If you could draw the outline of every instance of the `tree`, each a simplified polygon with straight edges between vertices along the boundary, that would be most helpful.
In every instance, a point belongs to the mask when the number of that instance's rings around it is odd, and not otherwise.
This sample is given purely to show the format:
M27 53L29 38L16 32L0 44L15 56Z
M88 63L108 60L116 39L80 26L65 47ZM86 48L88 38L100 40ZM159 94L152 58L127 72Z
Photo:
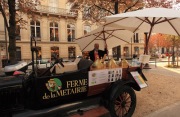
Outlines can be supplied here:
M76 8L81 10L83 14L83 20L86 20L94 22L99 22L103 21L104 24L104 22L103 20L105 16L111 15L119 13L124 13L130 11L138 10L143 8L156 7L172 8L172 5L176 4L180 2L180 0L176 0L176 2L171 0L70 0L68 1L72 3L72 9ZM150 39L146 38L145 43L145 45L144 54L148 54L148 48L149 40ZM148 33L145 32L147 37Z
M175 4L177 4L172 0L145 0L145 8L158 7L168 8L172 8L172 5Z
M166 36L164 34L156 33L158 34L153 34L150 39L149 44L148 43L149 50L153 51L154 50L158 50L158 52L160 47L170 48L172 44L170 40L166 39Z
M81 13L82 11L83 20L86 21L91 21L93 23L101 23L101 24L105 22L105 16L114 15L114 14L123 13L130 11L139 10L137 9L142 9L144 5L143 2L143 0L70 0L68 1L72 3L72 9L80 9ZM120 58L120 52L117 52L117 59ZM116 50L117 47L112 48Z
M178 3L180 0L176 0L176 2L172 0L144 0L144 6L145 8L158 7L168 8L172 8L173 5ZM145 43L146 41L145 46L144 54L148 54L148 47L150 39L146 38Z
M180 0L172 1L174 0L68 0L69 3L71 3L72 9L79 9L82 11L83 15L83 20L89 20L94 22L98 22L102 20L105 16L111 15L119 13L125 13L125 12L138 10L144 8L157 7L172 8L172 5L174 5L180 2Z
M144 5L143 2L143 0L69 0L70 3L72 3L72 9L80 9L80 11L82 11L83 16L83 20L86 20L91 21L96 23L99 22L103 21L104 17L109 15L113 15L118 13L122 13L135 10L142 9Z
M169 35L165 35L166 39L170 41L172 43L171 47L172 45L172 64L174 68L175 60L175 49L174 51L175 47L177 51L176 52L177 56L179 56L179 51L178 51L180 47L180 37L179 36Z
M22 27L27 23L22 17L25 13L29 15L34 13L32 12L36 10L37 3L38 5L39 3L39 1L37 0L0 0L0 12L1 12L4 19L4 22L8 33L9 39L9 48L8 46L9 59L11 63L11 64L16 63L16 38L15 40L16 34L16 25L18 22L21 26Z

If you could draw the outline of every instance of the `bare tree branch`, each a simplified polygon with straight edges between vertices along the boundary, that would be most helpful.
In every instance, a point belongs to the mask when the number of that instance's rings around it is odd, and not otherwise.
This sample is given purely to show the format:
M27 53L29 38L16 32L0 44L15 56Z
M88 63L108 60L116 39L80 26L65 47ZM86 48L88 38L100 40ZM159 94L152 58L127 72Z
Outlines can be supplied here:
M137 0L134 4L130 6L126 9L125 10L124 12L126 12L132 8L133 7L137 5L139 1L140 0Z
M93 5L96 6L96 7L104 10L109 12L110 13L114 15L114 13L109 10L99 6L95 4Z
M20 19L15 22L17 23L23 20L23 18L20 18Z

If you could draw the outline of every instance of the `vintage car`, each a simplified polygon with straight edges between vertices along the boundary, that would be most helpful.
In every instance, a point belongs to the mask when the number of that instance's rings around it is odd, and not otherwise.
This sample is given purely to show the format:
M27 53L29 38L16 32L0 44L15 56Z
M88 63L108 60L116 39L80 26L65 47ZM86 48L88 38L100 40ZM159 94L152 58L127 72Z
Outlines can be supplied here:
M81 59L73 64L69 64L63 63L61 59L56 58L56 60L52 66L45 68L40 68L34 67L34 63L32 63L32 71L27 73L21 72L18 73L13 76L0 76L0 113L1 117L6 117L10 116L17 117L50 117L59 116L67 111L71 111L75 109L83 115L83 108L84 104L89 103L92 99L96 98L98 99L97 103L106 107L109 111L112 117L130 117L134 112L136 105L136 95L134 90L139 91L143 88L147 86L144 80L146 80L145 76L143 75L141 67L139 66L132 67L128 66L124 68L119 66L112 68L106 66L102 69L97 69L92 67L93 62L87 59ZM36 48L33 43L37 44L32 38L31 42L32 60L34 62L34 52L37 52ZM71 66L67 69L70 71L66 71L66 67ZM62 73L61 70L65 70Z

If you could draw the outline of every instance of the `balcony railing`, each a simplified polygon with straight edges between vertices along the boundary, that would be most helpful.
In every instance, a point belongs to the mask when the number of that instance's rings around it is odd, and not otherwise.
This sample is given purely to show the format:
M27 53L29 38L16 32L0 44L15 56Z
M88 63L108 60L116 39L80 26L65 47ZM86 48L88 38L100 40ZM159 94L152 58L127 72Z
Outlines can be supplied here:
M78 14L77 10L71 10L60 8L47 6L41 5L39 5L35 8L37 9L36 12L44 13L49 14L63 16L67 17L65 16L70 17L77 17L78 15Z

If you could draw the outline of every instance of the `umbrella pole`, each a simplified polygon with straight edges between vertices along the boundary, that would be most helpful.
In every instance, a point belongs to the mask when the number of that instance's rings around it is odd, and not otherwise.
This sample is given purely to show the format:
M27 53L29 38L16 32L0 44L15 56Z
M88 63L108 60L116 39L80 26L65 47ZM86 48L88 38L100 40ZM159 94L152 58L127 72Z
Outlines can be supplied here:
M108 53L108 50L107 50L107 57L108 57L108 61L109 61L109 53ZM106 41L105 41L105 44L106 44ZM107 48L106 49L107 49Z
M152 32L153 26L153 24L150 29L149 34L147 32L143 34L145 34L145 47L144 54L148 55L148 43ZM148 63L146 63L143 68L144 69L151 69ZM147 37L147 35L148 35L148 36Z
M131 40L131 60L133 58L132 53L132 37Z
M106 44L105 34L104 27L103 29L102 33L103 31L103 36L106 48L107 49L107 42ZM108 50L107 50L107 54L108 60L109 62L109 55Z

